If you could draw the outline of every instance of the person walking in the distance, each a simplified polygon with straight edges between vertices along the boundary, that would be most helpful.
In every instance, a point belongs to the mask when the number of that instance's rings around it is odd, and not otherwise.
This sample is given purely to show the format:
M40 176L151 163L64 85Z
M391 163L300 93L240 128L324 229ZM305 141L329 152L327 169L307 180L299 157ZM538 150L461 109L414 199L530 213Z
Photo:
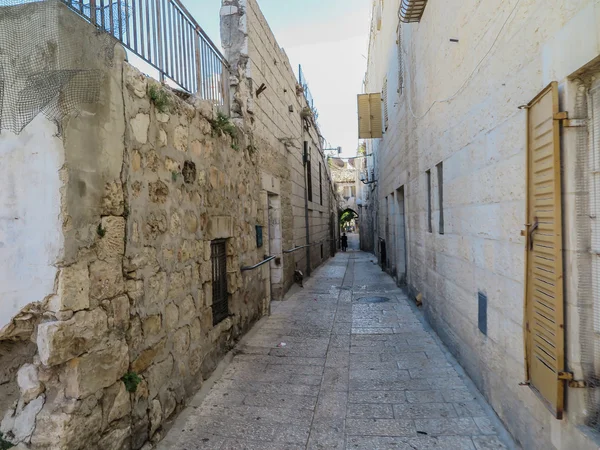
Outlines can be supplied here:
M342 246L342 251L346 252L347 251L348 243L348 238L344 232L341 238Z

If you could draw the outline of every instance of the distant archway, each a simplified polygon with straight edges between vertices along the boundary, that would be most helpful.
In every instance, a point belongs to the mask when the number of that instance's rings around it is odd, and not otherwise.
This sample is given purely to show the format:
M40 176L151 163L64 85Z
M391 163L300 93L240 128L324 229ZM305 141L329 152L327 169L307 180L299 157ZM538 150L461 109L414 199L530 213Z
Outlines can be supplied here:
M347 208L343 210L340 210L339 215L340 223L345 214L347 217L349 212L351 219L355 219L359 218L359 214L357 212L350 208Z
M343 210L340 210L339 217L339 221L340 229L343 229L352 222L356 222L356 221L359 217L358 213L352 209L351 208L347 208Z

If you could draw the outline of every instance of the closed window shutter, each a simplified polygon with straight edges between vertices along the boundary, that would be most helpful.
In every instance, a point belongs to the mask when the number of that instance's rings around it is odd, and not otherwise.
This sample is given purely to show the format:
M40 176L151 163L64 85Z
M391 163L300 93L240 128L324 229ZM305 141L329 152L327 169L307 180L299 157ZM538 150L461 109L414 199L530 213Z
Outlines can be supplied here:
M600 307L600 79L597 79L590 91L591 114L590 121L590 135L591 149L588 167L590 172L590 209L589 213L591 228L591 268L592 272L591 281L591 291L593 294L593 302L595 311ZM596 345L598 345L598 336L600 336L600 324L598 312L594 312L594 330L596 334Z
M402 24L403 23L399 22L398 27L398 37L397 41L398 51L398 83L399 81L398 88L398 92L401 96L403 91L404 85L404 58L402 44Z
M388 118L389 120L388 111L388 84L387 77L384 81L383 86L383 105L384 125L384 129L387 130L388 128Z
M375 93L373 94L362 94L358 95L358 115L359 137L361 139L365 139L382 138L382 118L381 95L380 93Z
M562 418L564 403L564 381L559 378L564 369L564 317L563 294L562 233L560 153L559 121L554 117L558 111L558 84L554 82L529 102L527 120L528 143L527 154L527 192L526 287L526 339L527 367L530 385L542 398L557 418Z

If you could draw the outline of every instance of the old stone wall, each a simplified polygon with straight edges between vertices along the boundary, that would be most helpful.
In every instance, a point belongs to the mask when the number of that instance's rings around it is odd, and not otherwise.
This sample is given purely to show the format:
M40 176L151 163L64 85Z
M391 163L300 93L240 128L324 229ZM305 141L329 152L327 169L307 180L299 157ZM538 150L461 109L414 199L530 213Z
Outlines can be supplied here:
M281 196L284 250L307 244L305 193L310 182L312 194L308 202L308 233L311 265L307 266L307 253L304 249L283 256L284 287L292 285L294 269L298 269L306 273L331 255L330 242L331 231L335 226L331 213L337 208L330 171L324 157L322 138L315 120L303 116L307 111L307 103L285 52L279 45L259 7L255 0L226 0L221 12L222 22L222 39L226 57L234 69L232 110L235 117L243 118L252 131L255 147L259 150L261 170L266 178L273 177L281 180L279 192L268 191ZM305 141L311 157L309 179L303 161L304 145Z
M368 144L376 156L375 177L378 181L375 199L371 199L374 240L386 239L388 269L398 272L401 266L400 245L405 246L408 262L407 278L411 294L422 293L426 316L525 449L598 448L588 434L578 429L586 413L581 390L568 389L567 419L556 420L531 389L518 385L524 378L523 322L524 238L519 235L525 223L526 114L516 107L526 104L552 80L561 82L561 110L569 110L569 117L581 117L573 107L572 76L600 55L598 27L600 12L598 1L552 1L488 2L484 4L475 1L429 2L419 24L399 24L397 13L400 1L385 2L381 28L373 26L366 85L368 92L382 92L388 102L389 122L383 139ZM567 146L576 130L563 130L567 145L564 149L565 255L566 279L567 361L576 378L581 377L577 293L573 286L575 237L573 158L577 149ZM478 292L487 294L487 336L478 330ZM443 163L443 198L444 230L441 234L437 165ZM432 231L428 223L428 170L431 182ZM399 239L406 225L406 244ZM399 196L404 200L401 218Z
M209 103L162 86L127 63L124 49L110 42L58 2L56 20L46 23L61 36L79 42L71 60L84 70L93 70L101 81L99 99L72 111L57 123L38 118L18 136L0 134L0 156L16 171L24 164L17 152L45 153L46 165L31 185L8 178L8 188L18 187L26 229L43 224L40 214L50 216L48 235L27 243L34 248L26 257L45 268L40 274L53 281L20 293L0 338L0 438L31 449L139 449L159 439L183 405L213 371L220 358L268 310L271 297L282 296L293 281L293 269L302 267L301 253L283 257L283 250L304 243L304 231L295 216L304 218L303 193L293 187L294 173L303 170L300 140L279 140L279 134L260 127L268 113L273 118L282 112L278 109L256 115L233 113L237 132L234 140L216 125L217 110ZM228 314L220 323L213 322L213 279L212 243L225 241ZM311 243L326 238L335 203L327 169L322 170L323 206L316 200L311 212ZM316 130L298 115L301 102L292 83L297 131L313 137ZM270 253L282 258L253 271L240 271L259 262ZM313 268L332 253L327 241L323 252L311 251ZM236 105L252 103L254 94L235 88ZM35 211L34 189L46 191L41 211ZM241 86L252 86L250 74L239 70L235 78ZM319 139L312 137L314 167L320 156ZM313 168L313 192L319 193L318 175ZM264 230L262 246L257 239L257 226ZM31 147L41 139L48 139L46 146ZM60 38L47 44L60 50ZM2 197L7 211L15 207ZM284 57L280 50L270 60ZM291 71L283 79L290 83Z

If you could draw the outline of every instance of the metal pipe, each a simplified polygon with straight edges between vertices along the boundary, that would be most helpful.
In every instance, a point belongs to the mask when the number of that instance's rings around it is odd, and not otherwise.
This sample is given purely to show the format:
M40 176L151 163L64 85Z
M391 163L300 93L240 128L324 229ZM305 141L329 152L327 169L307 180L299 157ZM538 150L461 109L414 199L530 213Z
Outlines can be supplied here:
M299 246L291 249L289 250L284 250L283 253L286 254L292 253L300 249L306 248L308 246L306 245L302 245L304 246Z
M308 183L313 181L308 179L308 169L307 164L310 164L308 153L310 150L308 146L308 141L304 141L304 167L305 189L305 216L306 238L306 275L310 276L311 271L310 250L310 237L309 222L308 199Z
M253 270L259 267L276 258L276 256L270 256L268 257L259 263L253 266L246 266L241 268L241 271L248 271Z

